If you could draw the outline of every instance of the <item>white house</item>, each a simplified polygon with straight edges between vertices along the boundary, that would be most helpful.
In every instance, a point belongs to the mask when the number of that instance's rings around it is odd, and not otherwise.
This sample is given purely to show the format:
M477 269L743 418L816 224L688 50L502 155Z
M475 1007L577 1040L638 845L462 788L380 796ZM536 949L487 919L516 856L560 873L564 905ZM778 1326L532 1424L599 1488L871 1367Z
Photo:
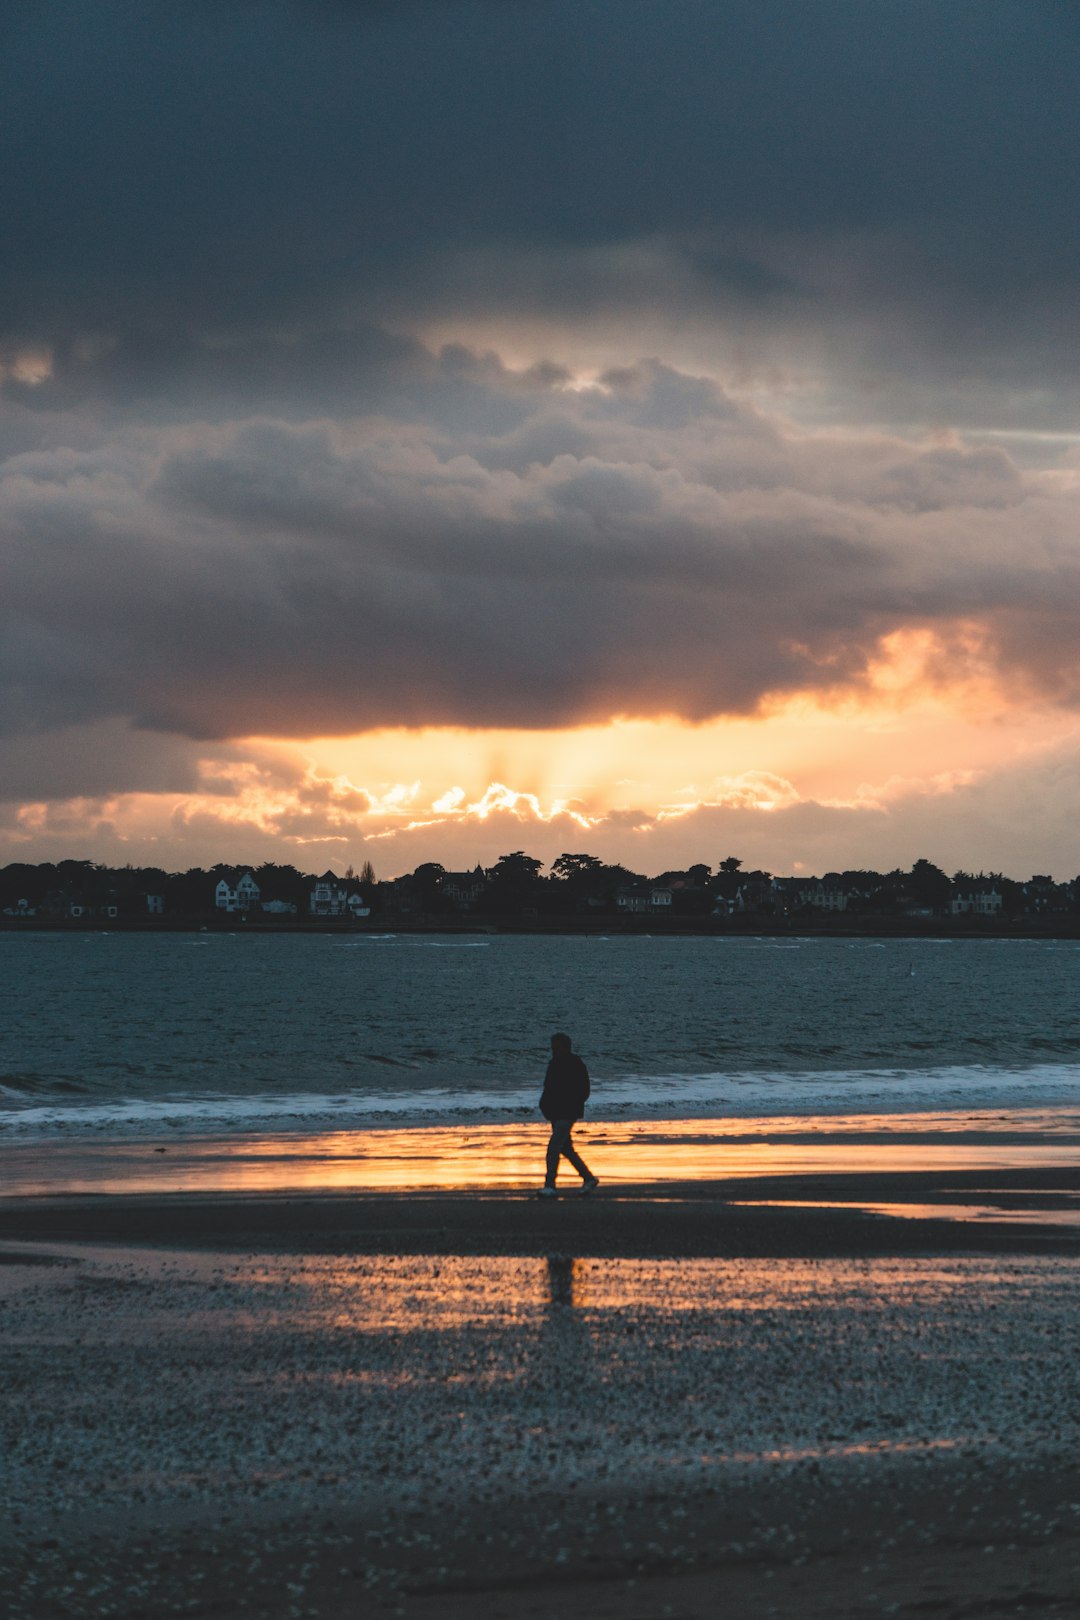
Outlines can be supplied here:
M90 918L96 916L114 921L118 916L118 905L114 902L107 902L96 905L92 904L84 897L74 900L69 899L66 904L65 913L71 919Z
M616 905L619 910L632 913L638 913L647 912L650 907L650 891L643 885L627 885L618 889L616 895Z
M822 911L845 912L851 898L851 892L828 878L777 877L770 881L770 890L774 901L784 911L808 906Z
M317 880L309 898L310 914L317 916L341 916L345 914L347 897L345 889L332 871L328 871Z
M370 916L370 909L365 903L362 895L356 891L349 893L347 886L331 870L319 878L310 894L309 907L312 916L349 916L356 918Z
M840 912L846 911L848 903L848 894L846 890L819 881L809 892L806 903L820 910Z
M215 907L230 913L239 911L246 912L254 908L258 903L261 891L250 870L244 872L234 887L224 878L218 881L215 891Z
M260 889L251 872L247 870L240 879L237 885L237 896L241 910L248 910L257 905L260 897Z
M953 915L964 915L973 914L979 916L996 917L1001 913L1004 897L992 886L990 887L957 892L951 901L950 910Z

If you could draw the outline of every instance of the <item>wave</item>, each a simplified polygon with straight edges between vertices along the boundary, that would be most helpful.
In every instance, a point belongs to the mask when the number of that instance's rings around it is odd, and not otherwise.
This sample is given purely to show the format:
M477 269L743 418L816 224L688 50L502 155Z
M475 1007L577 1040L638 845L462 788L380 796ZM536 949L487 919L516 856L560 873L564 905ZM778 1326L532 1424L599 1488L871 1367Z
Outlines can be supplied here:
M1080 1064L1037 1064L1022 1068L995 1068L977 1065L915 1069L895 1068L790 1072L725 1072L595 1077L588 1117L595 1121L735 1118L1025 1108L1080 1102ZM281 1129L332 1130L382 1126L516 1122L536 1114L538 1085L491 1088L419 1087L391 1092L377 1090L233 1095L223 1092L167 1095L152 1099L74 1100L84 1090L60 1077L8 1075L0 1086L0 1134L33 1134L58 1130L141 1134L164 1127L197 1133Z

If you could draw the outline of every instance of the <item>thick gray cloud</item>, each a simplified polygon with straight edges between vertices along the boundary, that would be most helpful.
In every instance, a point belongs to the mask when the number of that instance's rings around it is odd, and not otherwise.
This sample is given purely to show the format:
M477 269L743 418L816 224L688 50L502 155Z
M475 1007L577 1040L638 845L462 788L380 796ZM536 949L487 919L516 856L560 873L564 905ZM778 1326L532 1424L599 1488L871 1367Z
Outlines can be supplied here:
M150 731L136 731L120 720L106 720L88 725L76 725L62 729L10 734L0 739L0 803L19 804L28 801L57 801L81 798L100 799L119 793L173 793L228 794L235 790L225 776L219 778L202 767L205 762L227 766L238 758L235 750L226 745L209 745Z
M338 423L255 418L222 424L131 424L79 449L49 445L10 456L0 470L0 522L5 562L0 709L5 730L34 730L116 718L206 739L256 733L298 735L398 724L559 725L628 714L749 712L769 694L857 687L883 636L910 624L935 628L956 657L970 657L971 624L981 626L978 654L1001 672L1070 704L1080 696L1076 653L1080 589L1076 492L1047 475L1021 473L1001 450L911 446L886 436L794 437L712 385L649 361L610 378L602 391L567 392L556 371L523 378L457 352L430 367L430 396L408 421L372 415ZM447 368L474 403L455 428L441 399Z
M970 434L910 444L864 423L1072 431L1080 411L1080 221L1073 198L1080 125L1074 78L1080 13L1052 0L644 0L189 2L151 10L133 0L56 0L0 11L0 219L0 729L13 736L108 724L200 738L341 731L388 724L552 725L625 714L748 712L771 694L857 685L884 634L911 623L939 631L946 657L976 659L1064 704L1077 700L1077 500L1064 457L1045 477ZM522 335L516 371L474 342L425 343L435 328L468 333L490 320ZM610 367L601 390L570 392L591 343ZM834 431L810 438L776 415L775 399ZM695 348L734 382L730 393L692 374ZM651 342L680 365L636 361Z
M875 419L1056 427L1080 410L1080 220L1074 198L1080 129L1075 83L1080 13L1060 0L615 0L446 0L442 5L257 1L148 8L134 0L56 0L6 9L0 74L5 133L0 199L6 241L0 275L0 347L53 346L69 394L94 384L129 403L163 391L211 411L240 394L278 412L288 358L257 346L268 334L310 344L332 408L349 387L347 355L369 340L371 322L502 315L585 324L633 318L685 334L751 366L823 367L831 388L820 409L848 409L856 396ZM78 357L113 343L113 363L86 370Z

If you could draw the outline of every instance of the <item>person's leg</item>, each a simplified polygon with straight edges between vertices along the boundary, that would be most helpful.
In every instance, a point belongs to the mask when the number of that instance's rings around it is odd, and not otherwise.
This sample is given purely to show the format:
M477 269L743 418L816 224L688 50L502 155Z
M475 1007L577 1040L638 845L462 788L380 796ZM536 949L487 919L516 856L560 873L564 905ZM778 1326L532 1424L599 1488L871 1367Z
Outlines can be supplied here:
M571 1138L572 1122L566 1122L565 1142L561 1148L561 1152L578 1172L584 1183L594 1179L590 1170L575 1149Z
M564 1120L552 1122L551 1133L546 1156L546 1186L555 1187L560 1156L564 1153L570 1136L571 1122Z

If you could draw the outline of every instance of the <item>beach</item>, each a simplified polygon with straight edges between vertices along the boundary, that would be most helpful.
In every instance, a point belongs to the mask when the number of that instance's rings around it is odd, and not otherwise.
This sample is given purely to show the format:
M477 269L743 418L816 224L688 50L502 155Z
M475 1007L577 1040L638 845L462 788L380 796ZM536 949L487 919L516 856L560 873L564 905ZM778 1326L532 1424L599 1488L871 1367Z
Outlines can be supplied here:
M583 1616L1075 1616L1080 1588L1080 1502L1074 1460L1080 1429L1080 1366L1075 1355L1080 1169L1066 1150L1055 1165L750 1176L615 1187L546 1204L516 1189L391 1192L205 1192L6 1197L0 1208L6 1499L17 1504L0 1537L0 1582L13 1617L194 1616Z
M10 1011L0 1048L0 1594L2 1620L239 1620L398 1614L417 1620L727 1619L973 1620L1015 1614L1073 1620L1080 1611L1080 1365L1075 1350L1080 1268L1080 1127L1073 947L1046 942L866 944L836 941L541 940L50 937L42 932L9 953ZM594 1195L537 1200L547 1130L536 1111L548 1031L580 1030L594 1090L576 1140L601 1183Z

